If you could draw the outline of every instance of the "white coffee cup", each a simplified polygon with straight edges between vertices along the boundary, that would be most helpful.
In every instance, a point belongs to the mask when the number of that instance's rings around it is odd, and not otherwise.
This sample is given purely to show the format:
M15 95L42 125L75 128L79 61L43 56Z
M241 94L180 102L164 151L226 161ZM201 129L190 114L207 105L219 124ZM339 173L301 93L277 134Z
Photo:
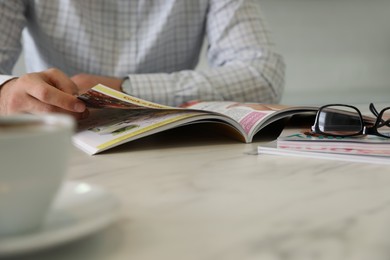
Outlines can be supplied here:
M60 114L52 114L30 115L25 114L0 117L0 236L15 235L28 232L32 232L40 227L46 216L65 175L66 171L71 143L71 137L74 131L75 123L72 117Z

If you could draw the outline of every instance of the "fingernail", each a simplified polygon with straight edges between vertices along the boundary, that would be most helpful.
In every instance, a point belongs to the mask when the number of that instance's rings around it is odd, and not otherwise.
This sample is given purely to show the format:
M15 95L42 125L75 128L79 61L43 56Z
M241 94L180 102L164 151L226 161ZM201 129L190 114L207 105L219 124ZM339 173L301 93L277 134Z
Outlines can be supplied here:
M84 103L78 102L77 102L74 107L74 110L77 112L83 112L85 109L86 108Z

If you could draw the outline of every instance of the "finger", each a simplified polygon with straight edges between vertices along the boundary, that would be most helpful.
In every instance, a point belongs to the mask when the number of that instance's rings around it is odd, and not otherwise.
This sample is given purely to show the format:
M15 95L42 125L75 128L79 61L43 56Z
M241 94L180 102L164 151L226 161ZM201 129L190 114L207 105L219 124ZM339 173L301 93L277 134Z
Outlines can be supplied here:
M67 93L50 85L45 82L39 82L41 84L33 85L26 90L29 95L34 98L45 104L60 108L61 109L73 112L77 112L80 113L85 111L86 107L84 103L76 97L69 93Z
M9 82L2 86L0 101L0 113L5 114L21 112L36 112L40 111L47 112L53 111L68 112L79 114L84 112L86 109L84 103L71 94L58 89L51 85L49 77L42 73L31 73L22 76L19 78Z
M48 83L56 88L61 90L66 93L73 95L77 95L78 94L78 90L77 86L66 74L61 71L57 69L52 68L45 71L43 73L45 76Z
M56 106L41 102L41 101L36 99L32 97L31 96L29 101L28 99L28 102L29 106L22 112L26 112L34 114L49 113L60 113L67 114L72 116L76 119L78 120L86 118L89 116L89 112L88 109L87 109L80 113L62 109L62 108Z

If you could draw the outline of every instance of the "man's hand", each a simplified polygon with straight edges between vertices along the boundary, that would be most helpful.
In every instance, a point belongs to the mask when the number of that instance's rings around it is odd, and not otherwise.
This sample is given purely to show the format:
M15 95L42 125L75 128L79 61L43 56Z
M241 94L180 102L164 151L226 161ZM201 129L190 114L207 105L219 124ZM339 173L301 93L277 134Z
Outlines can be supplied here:
M74 96L78 94L77 87L74 82L70 79L62 72L56 69L49 69L42 72L26 74L18 78L13 79L5 83L0 89L0 114L6 115L7 114L28 112L26 113L38 113L49 112L66 113L72 115L77 119L85 118L88 114L85 104Z
M101 76L89 74L87 74L81 73L83 74L78 74L72 77L71 78L71 79L76 85L78 89L79 94L82 94L86 92L91 88L98 84L102 84L106 86L114 89L120 91L122 91L121 87L123 80L118 78L112 77Z

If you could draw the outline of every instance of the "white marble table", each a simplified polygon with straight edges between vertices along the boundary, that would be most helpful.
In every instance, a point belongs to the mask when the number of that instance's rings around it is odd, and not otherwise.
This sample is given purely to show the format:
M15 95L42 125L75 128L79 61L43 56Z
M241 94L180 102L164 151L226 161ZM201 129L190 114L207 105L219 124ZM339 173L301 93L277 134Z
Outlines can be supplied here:
M58 260L62 259L103 260L135 259L140 260L212 260L217 259L230 260L247 260L251 259L280 260L330 259L334 260L361 259L390 259L390 170L388 166L347 162L253 154L261 140L257 140L251 144L244 144L229 139L179 131L174 131L127 144L101 155L89 156L75 148L69 165L68 180L79 180L102 186L113 193L123 203L122 218L110 227L89 237L62 246L16 258L34 260Z

